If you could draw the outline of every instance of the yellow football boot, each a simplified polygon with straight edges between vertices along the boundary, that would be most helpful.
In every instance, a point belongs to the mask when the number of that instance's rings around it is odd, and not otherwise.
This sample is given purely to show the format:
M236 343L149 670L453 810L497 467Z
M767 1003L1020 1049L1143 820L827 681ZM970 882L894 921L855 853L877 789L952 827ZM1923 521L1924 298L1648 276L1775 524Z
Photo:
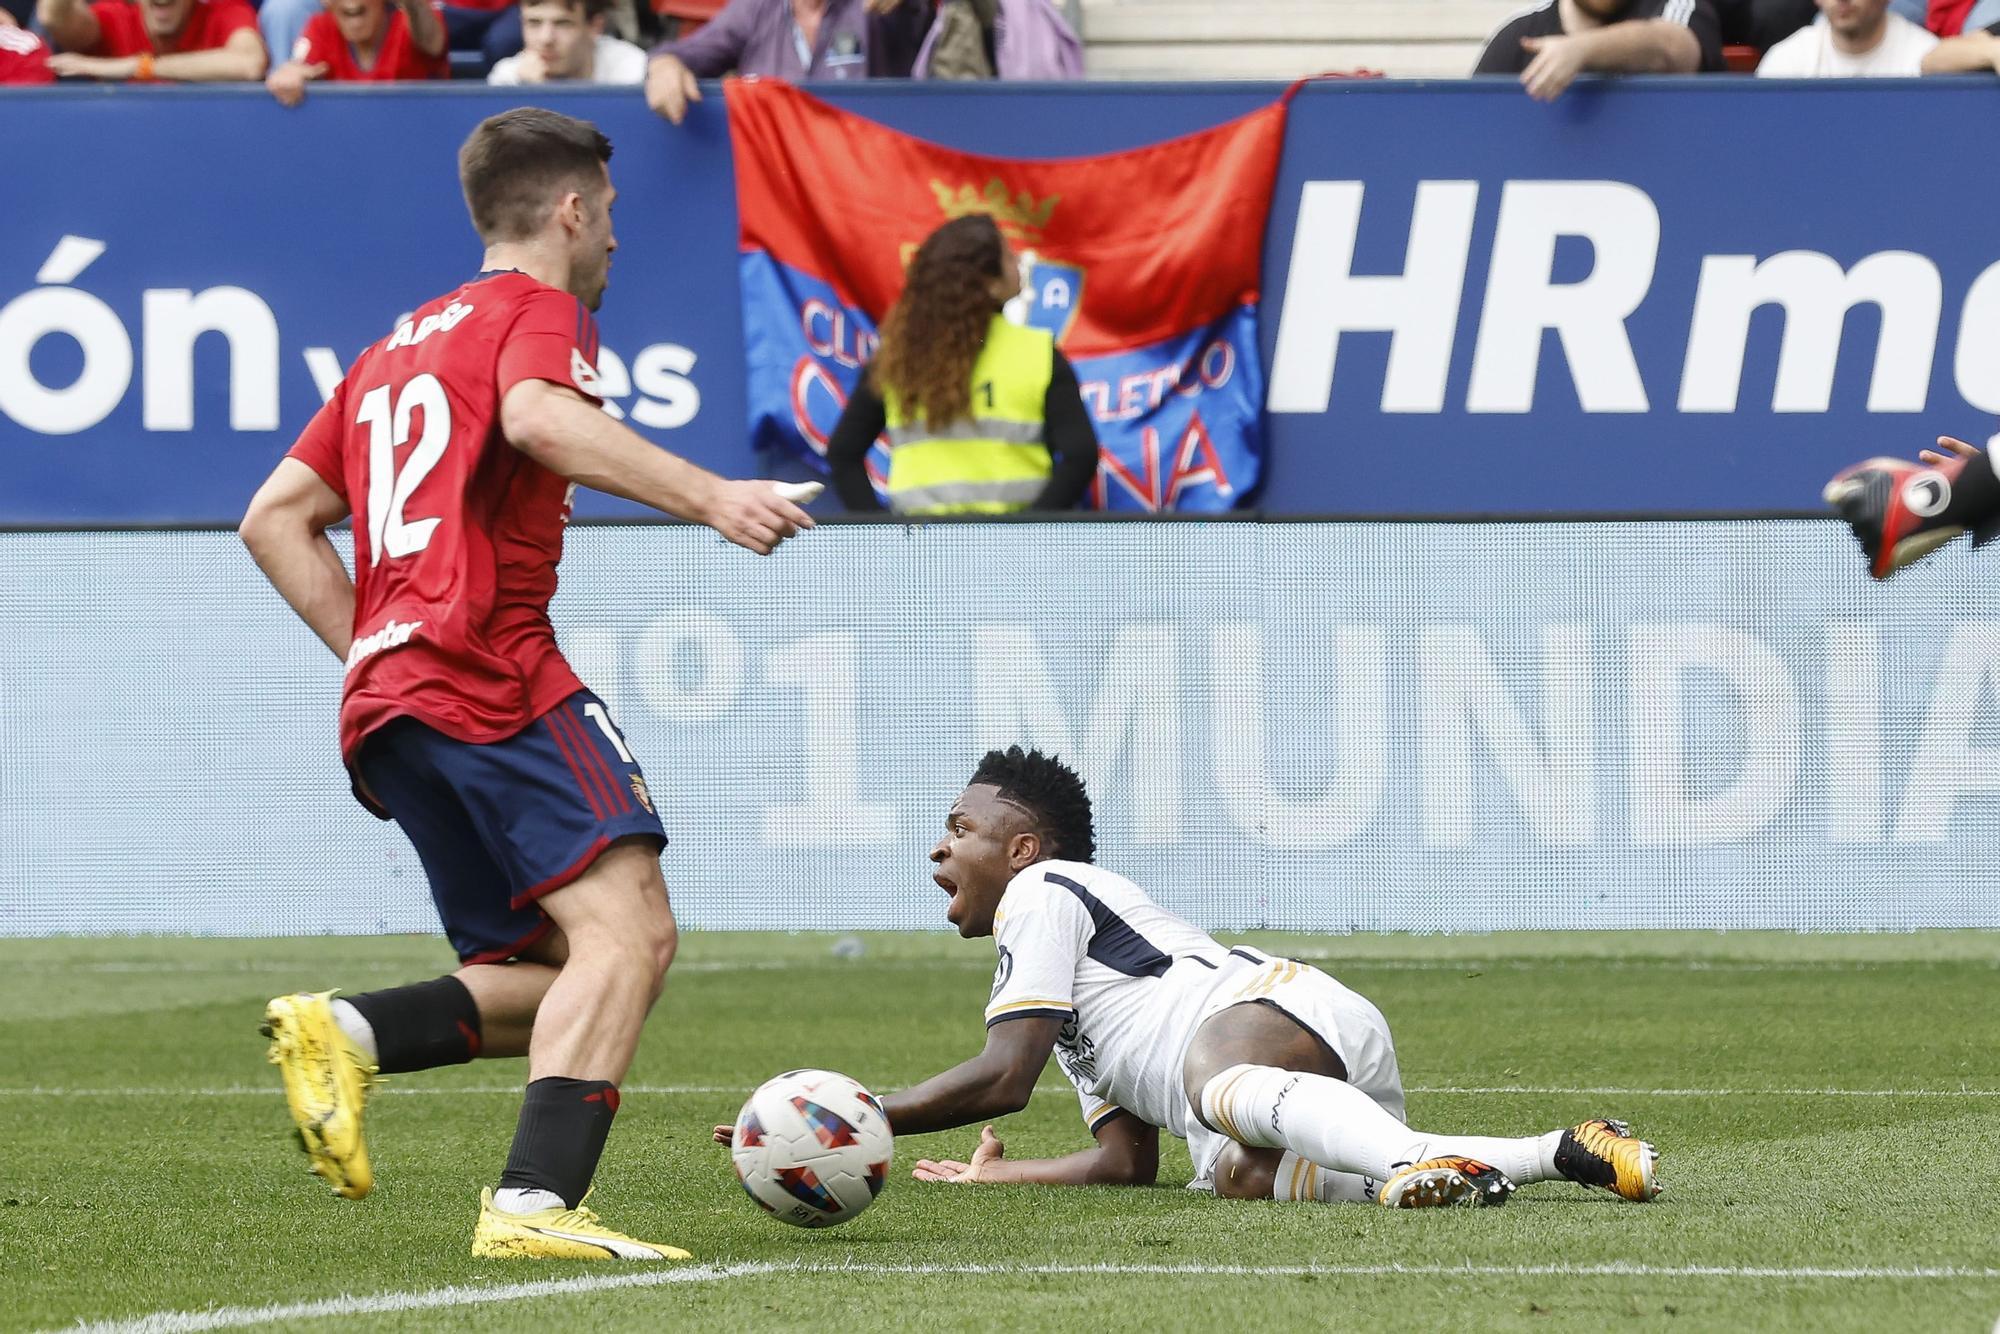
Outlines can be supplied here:
M1516 1189L1515 1183L1497 1168L1464 1156L1443 1156L1408 1165L1391 1176L1378 1193L1378 1202L1389 1208L1491 1207L1504 1205Z
M593 1260L684 1261L692 1258L689 1252L671 1246L640 1241L605 1227L588 1208L552 1208L532 1213L515 1214L496 1209L491 1188L482 1191L480 1216L476 1225L470 1253L477 1258Z
M1655 1175L1659 1152L1652 1144L1632 1137L1627 1123L1598 1117L1563 1132L1555 1157L1555 1165L1564 1178L1588 1186L1605 1188L1633 1202L1648 1202L1657 1197L1664 1188Z
M280 1068L288 1106L314 1173L327 1180L338 1196L360 1200L372 1190L373 1177L364 1140L362 1120L368 1095L377 1077L377 1067L339 1026L331 1009L332 991L317 993L296 993L269 1001L261 1030L271 1041L268 1060Z

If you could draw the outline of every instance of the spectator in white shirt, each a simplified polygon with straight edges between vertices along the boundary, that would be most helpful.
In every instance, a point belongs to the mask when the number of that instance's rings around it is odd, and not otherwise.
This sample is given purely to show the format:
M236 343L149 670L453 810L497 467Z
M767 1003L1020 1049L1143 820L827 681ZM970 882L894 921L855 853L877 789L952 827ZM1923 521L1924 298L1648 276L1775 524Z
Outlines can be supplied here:
M1922 74L1925 58L1938 43L1938 38L1901 15L1889 12L1889 0L1817 0L1822 19L1777 43L1765 53L1757 69L1758 76L1800 78L1906 77Z
M521 53L495 62L486 79L491 85L514 85L569 81L602 84L639 84L645 79L647 58L643 48L604 33L609 0L521 0L524 47Z

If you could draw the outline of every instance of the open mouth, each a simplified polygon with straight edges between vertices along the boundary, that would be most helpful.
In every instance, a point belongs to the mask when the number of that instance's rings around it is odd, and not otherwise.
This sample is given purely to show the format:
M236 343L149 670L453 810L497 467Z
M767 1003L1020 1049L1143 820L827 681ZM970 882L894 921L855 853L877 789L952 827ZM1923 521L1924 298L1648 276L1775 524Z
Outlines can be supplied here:
M955 897L958 889L957 885L942 873L938 872L933 874L933 880L949 894Z

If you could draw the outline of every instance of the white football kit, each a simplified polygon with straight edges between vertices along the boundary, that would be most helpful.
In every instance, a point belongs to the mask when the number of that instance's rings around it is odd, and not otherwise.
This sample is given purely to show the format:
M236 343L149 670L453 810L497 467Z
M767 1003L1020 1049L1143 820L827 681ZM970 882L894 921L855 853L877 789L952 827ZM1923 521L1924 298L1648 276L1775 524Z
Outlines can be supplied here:
M1315 968L1243 947L1227 948L1193 925L1156 905L1135 883L1092 864L1046 860L1026 868L1011 881L996 911L994 933L999 960L985 1024L1036 1015L1063 1019L1054 1055L1078 1093L1084 1120L1093 1133L1121 1111L1187 1140L1197 1177L1191 1188L1209 1188L1215 1160L1230 1140L1204 1127L1186 1102L1182 1074L1185 1052L1202 1021L1233 1004L1258 1001L1276 1006L1322 1039L1346 1066L1350 1083L1401 1121L1405 1114L1399 1071L1386 1021L1373 1004Z

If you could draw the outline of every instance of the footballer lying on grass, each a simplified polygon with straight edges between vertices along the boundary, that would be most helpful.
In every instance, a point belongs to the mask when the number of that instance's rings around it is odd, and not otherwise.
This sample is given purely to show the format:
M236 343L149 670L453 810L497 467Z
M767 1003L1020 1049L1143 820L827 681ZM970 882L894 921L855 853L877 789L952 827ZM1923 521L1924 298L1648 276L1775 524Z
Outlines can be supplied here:
M1591 1119L1572 1128L1521 1138L1442 1135L1407 1127L1399 1071L1386 1021L1372 1003L1311 966L1228 947L1156 905L1133 882L1095 866L1091 806L1079 776L1054 757L1016 747L988 752L947 817L945 834L930 853L936 882L951 895L947 917L965 938L995 935L999 962L986 1014L987 1040L980 1055L883 1101L897 1136L975 1124L1024 1108L1052 1052L1076 1091L1097 1147L1052 1160L1008 1160L989 1125L969 1162L920 1160L913 1175L925 1181L1151 1185L1157 1175L1159 1129L1187 1139L1200 1188L1225 1197L1369 1201L1400 1208L1503 1204L1518 1185L1555 1179L1602 1187L1635 1202L1655 1198L1657 1151L1614 1120Z

